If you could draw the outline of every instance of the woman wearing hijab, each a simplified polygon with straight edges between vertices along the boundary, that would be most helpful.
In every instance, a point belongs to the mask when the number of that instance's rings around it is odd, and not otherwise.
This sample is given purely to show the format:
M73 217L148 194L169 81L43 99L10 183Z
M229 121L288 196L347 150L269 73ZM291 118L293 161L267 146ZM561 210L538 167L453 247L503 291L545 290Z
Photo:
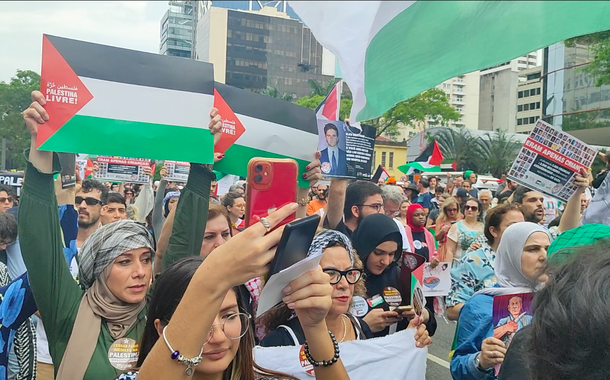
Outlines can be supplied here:
M415 253L425 258L427 262L435 259L437 255L434 238L430 232L425 228L426 218L424 207L418 204L413 204L408 207L406 216L407 222L405 229L406 232L412 247L414 247Z
M408 320L414 316L413 311L406 311L401 315L394 311L390 311L390 305L384 300L384 289L390 287L400 292L400 267L398 263L402 254L403 246L402 236L395 221L383 214L374 214L364 217L352 236L352 243L364 265L366 277L365 283L372 308L363 320L370 326L376 337L388 335L392 331L404 330L408 324ZM435 333L436 327L436 321L432 312L425 309L421 316L431 337ZM400 304L408 304L410 300L410 294L400 294L404 301ZM390 328L394 323L398 326Z
M35 90L32 94L33 103L23 114L31 136L31 148L26 153L28 182L23 186L19 211L19 227L23 258L28 269L31 288L47 333L50 353L55 365L56 380L82 380L113 379L126 368L121 359L125 349L134 349L144 330L146 297L152 274L153 242L151 236L145 227L131 220L122 220L101 227L87 239L79 254L79 286L71 275L63 253L63 243L54 190L53 175L62 171L57 154L49 151L38 151L36 142L39 124L45 123L50 117L44 108L46 102L43 94ZM220 129L220 118L213 109L211 116L215 117L209 125Z
M495 379L494 372L494 367L503 361L506 351L505 345L501 340L494 337L494 327L492 323L493 303L493 298L497 295L532 292L538 289L541 283L545 283L548 277L540 274L544 267L550 240L548 232L540 225L528 222L520 222L512 225L505 230L499 245L495 262L495 271L497 279L497 287L484 289L476 293L461 309L457 334L457 346L451 362L451 373L454 378L467 380L472 379Z

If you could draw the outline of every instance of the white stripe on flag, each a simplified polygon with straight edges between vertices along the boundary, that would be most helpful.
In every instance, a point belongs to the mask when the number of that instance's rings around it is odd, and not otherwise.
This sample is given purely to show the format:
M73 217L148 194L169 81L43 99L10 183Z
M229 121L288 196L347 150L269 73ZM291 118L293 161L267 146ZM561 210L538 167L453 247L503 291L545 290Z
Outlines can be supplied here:
M208 128L209 122L209 113L214 103L214 95L202 94L129 84L101 80L84 77L79 77L93 96L92 100L83 107L77 114L79 115L147 123L173 125L200 128Z

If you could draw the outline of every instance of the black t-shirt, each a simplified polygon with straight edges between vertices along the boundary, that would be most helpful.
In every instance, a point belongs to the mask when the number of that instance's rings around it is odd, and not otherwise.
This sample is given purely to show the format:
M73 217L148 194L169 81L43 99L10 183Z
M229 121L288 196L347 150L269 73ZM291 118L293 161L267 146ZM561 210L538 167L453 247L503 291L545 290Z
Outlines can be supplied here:
M335 228L331 228L334 230L342 233L351 239L353 231L346 226L343 220L341 220ZM328 217L325 217L324 222L324 228L330 229L330 225L328 219Z
M414 244L415 253L425 258L427 263L429 260L429 249L426 244L425 233L424 231L418 232L412 231L412 235Z
M260 342L260 346L264 347L295 346L294 341L288 330L282 327L278 327L265 336L263 340ZM356 336L360 336L360 339L369 339L374 337L367 323L361 318L354 317L348 316L352 321L351 325L355 332ZM305 336L302 327L299 322L298 318L295 317L283 324L291 328L298 340L299 344L305 344ZM357 318L360 326L357 326L355 320ZM338 341L342 337L336 337Z

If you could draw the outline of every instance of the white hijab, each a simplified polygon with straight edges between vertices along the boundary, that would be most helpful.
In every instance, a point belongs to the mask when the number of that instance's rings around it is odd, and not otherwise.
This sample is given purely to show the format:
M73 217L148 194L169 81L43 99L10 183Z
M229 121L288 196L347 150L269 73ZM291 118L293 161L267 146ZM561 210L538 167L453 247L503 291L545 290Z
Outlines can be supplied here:
M529 222L518 222L508 227L503 234L496 253L495 266L495 274L499 288L487 288L479 291L475 294L484 294L493 295L513 293L524 293L533 291L531 280L524 275L521 268L521 257L527 240L533 233L542 232L549 236L547 230L541 225Z

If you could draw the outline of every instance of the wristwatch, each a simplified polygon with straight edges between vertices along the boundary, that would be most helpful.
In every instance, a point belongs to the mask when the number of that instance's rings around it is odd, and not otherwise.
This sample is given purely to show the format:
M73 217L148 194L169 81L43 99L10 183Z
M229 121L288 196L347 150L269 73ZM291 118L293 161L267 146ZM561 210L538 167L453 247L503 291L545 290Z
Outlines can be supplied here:
M478 371L479 370L481 372L487 372L488 370L481 367L480 363L480 359L479 358L480 354L479 352L475 358L475 365Z

